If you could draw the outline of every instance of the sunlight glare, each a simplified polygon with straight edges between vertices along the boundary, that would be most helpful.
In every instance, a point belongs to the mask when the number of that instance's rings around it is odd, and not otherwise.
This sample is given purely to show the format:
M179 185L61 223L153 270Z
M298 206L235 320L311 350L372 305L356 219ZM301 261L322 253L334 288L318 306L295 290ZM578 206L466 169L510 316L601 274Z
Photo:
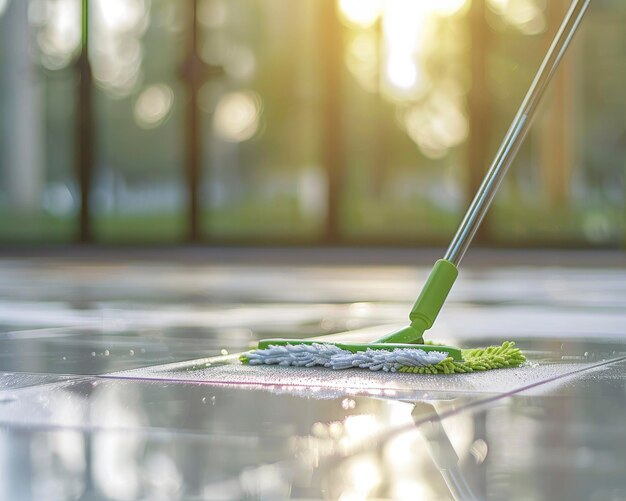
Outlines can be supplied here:
M451 16L459 12L468 4L468 0L424 0L424 4L425 8L434 14L440 16L444 17Z
M405 479L393 482L391 489L394 500L421 499L432 499L434 498L432 490L427 485L411 480L403 480Z
M93 459L89 466L95 488L106 497L121 500L132 500L138 497L142 488L141 479L144 472L139 466L137 458L142 457L145 447L145 438L130 435L123 430L126 425L138 427L147 425L139 393L132 389L128 391L105 385L95 390L91 395L87 418L96 426L107 430L97 433L93 438L91 446L94 452Z
M361 415L353 415L349 416L345 419L344 426L346 435L357 439L368 437L375 433L381 428L375 416L367 414L363 414Z
M348 477L352 485L353 491L357 494L366 495L380 485L382 481L382 477L378 462L375 457L372 456L356 457L350 462Z
M415 442L415 438L409 435L401 434L400 436L394 437L387 442L384 448L384 455L385 461L393 467L396 471L400 471L403 466L410 466L415 450L407 446Z
M385 89L392 98L407 97L414 91L418 91L417 86L422 80L420 74L423 70L418 65L418 56L423 51L424 25L427 19L423 6L418 2L406 2L402 0L390 0L384 4L383 21L383 41L385 58L384 67L384 76L389 88Z
M428 90L431 79L425 64L432 54L439 51L438 42L441 35L437 28L440 18L450 17L466 10L470 0L422 0L418 1L396 0L387 0L381 3L383 60L381 64L383 71L383 93L393 101L419 100Z
M386 66L386 71L389 81L394 85L401 89L410 89L416 84L418 75L416 66L414 62L411 58L405 58L391 56L388 60Z
M363 28L367 28L373 25L378 19L381 13L381 0L339 0L339 9L342 18L347 24Z
M384 4L383 21L383 31L385 43L396 51L402 51L406 53L412 53L418 47L423 30L423 26L427 19L427 12L419 2L407 2L404 0L389 0Z
M535 0L489 0L488 2L490 9L505 20L509 24L517 28L523 33L527 35L534 35L544 32L546 28L547 22L543 7Z
M100 15L105 26L112 31L123 32L131 31L139 22L146 12L146 8L144 0L99 0Z

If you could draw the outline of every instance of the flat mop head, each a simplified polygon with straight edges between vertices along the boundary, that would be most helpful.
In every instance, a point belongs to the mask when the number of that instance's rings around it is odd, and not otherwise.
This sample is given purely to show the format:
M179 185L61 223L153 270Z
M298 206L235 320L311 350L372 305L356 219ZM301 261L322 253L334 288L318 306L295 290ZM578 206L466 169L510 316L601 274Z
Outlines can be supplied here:
M465 373L510 367L518 367L527 360L514 342L506 342L499 346L463 350L447 346L431 344L417 345L382 343L363 344L331 343L312 341L269 339L261 342L258 349L242 354L239 360L246 364L262 366L269 365L304 367L320 366L337 370L341 369L358 368L379 371L424 374L444 374Z
M480 349L463 350L443 345L424 344L423 333L432 326L459 272L453 263L440 259L434 266L422 291L409 315L410 325L370 343L363 344L287 339L268 339L260 341L257 349L241 355L240 360L246 364L261 366L272 365L304 367L320 366L335 369L360 368L376 371L399 372L423 374L444 374L463 373L509 367L517 367L525 362L525 357L513 342L506 342L501 345Z

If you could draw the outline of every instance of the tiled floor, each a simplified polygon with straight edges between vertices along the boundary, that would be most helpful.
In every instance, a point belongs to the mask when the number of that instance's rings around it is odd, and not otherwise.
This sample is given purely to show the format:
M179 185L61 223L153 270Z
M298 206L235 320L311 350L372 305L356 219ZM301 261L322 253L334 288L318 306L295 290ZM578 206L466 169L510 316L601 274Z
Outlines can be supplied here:
M325 369L255 368L238 365L234 355L261 337L308 337L352 331L342 337L371 338L403 321L429 269L399 265L251 264L238 255L237 264L147 262L99 259L3 259L0 269L0 499L114 499L411 500L481 499L626 500L626 269L583 266L543 267L540 255L535 265L466 268L430 337L453 345L478 346L505 339L515 339L532 361L527 367L480 374L441 376L382 374L355 369L336 373Z

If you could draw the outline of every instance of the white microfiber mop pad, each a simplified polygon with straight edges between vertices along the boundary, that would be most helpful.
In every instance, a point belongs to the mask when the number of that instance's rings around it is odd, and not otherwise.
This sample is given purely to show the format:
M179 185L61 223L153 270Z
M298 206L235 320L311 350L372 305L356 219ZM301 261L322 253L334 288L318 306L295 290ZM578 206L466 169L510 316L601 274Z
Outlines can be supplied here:
M247 354L249 365L272 365L305 367L322 366L334 369L344 369L356 367L369 369L373 371L382 370L388 372L394 372L401 367L422 367L435 365L446 359L449 355L443 352L433 351L427 352L421 349L374 350L370 349L353 353L331 344L315 344L309 345L289 345L271 346L266 349L254 351Z

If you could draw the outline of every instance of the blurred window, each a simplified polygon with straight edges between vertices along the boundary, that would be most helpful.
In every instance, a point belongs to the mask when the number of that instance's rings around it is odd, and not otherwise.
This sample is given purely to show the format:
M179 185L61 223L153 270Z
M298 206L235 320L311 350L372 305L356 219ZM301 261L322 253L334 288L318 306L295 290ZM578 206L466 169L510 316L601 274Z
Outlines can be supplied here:
M89 0L89 59L93 76L93 164L90 169L89 222L95 242L179 242L191 237L208 241L269 242L367 242L445 245L455 230L568 7L569 0L275 0ZM626 99L621 77L626 35L626 6L618 0L593 4L542 105L534 127L498 194L479 236L483 244L515 246L621 246L626 235L625 207ZM79 92L83 0L0 0L0 227L1 242L69 242L77 239L82 196L77 153L81 144Z
M166 0L90 0L90 55L95 87L94 99L96 140L92 206L95 238L100 241L131 242L180 241L185 234L186 196L184 177L184 114L186 95L180 76L188 32L185 2Z
M320 236L326 215L327 183L320 152L320 138L322 89L320 33L324 20L320 18L320 0L278 0L259 2L244 0L200 0L198 14L200 26L200 55L205 63L222 69L222 75L207 78L199 93L204 143L201 193L203 231L210 238L235 238L295 240L310 239Z
M74 240L80 195L74 171L74 131L75 81L71 63L80 45L80 4L76 1L68 0L52 2L0 0L0 121L0 240L7 242L60 242Z

